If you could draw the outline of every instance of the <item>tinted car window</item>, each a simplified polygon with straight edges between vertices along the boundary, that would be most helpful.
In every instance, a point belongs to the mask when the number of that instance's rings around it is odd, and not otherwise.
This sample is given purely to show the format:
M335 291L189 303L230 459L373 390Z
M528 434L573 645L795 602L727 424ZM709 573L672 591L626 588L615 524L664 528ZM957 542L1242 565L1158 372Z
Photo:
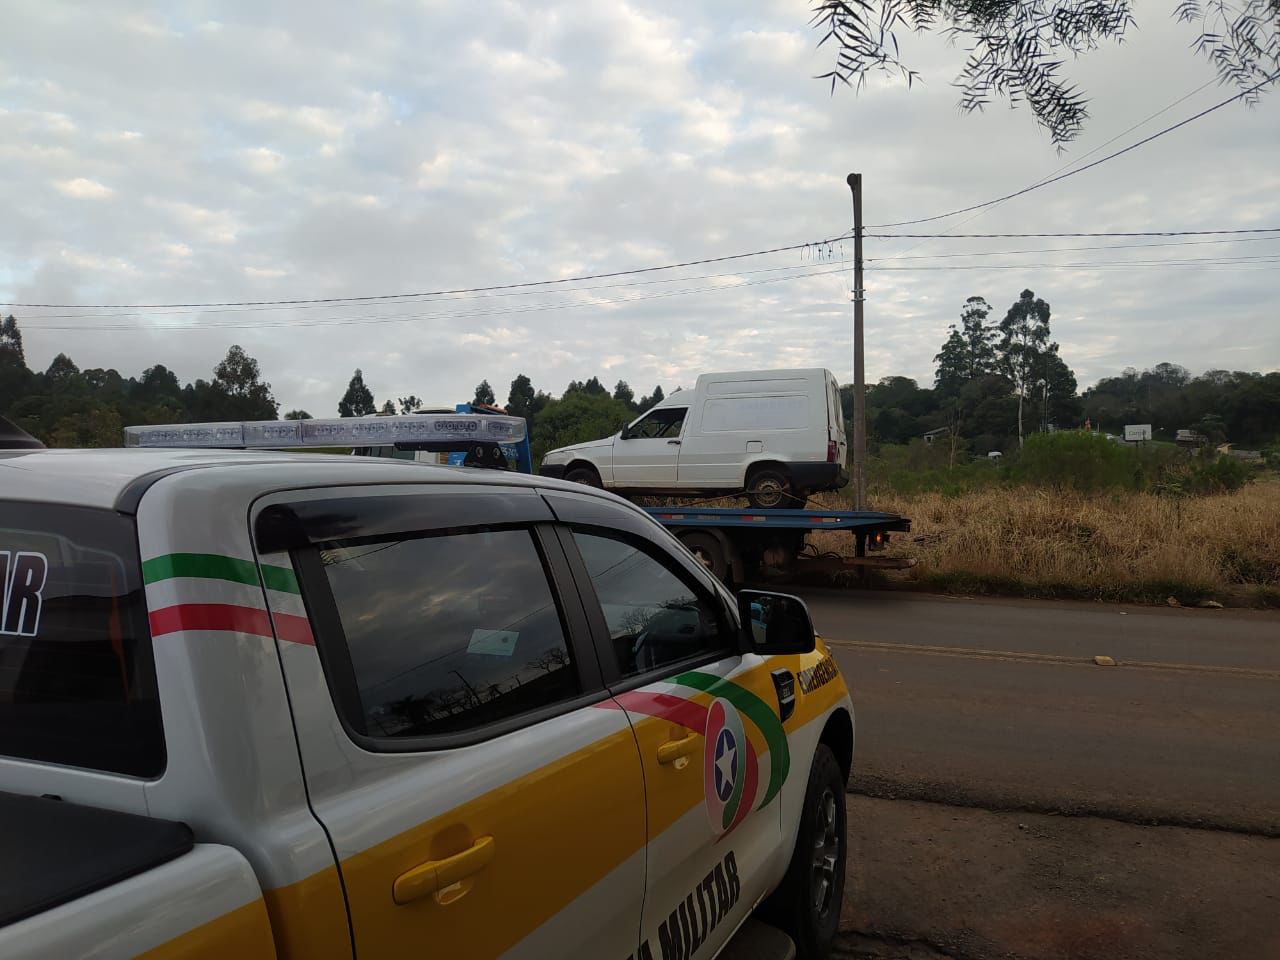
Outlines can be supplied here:
M577 531L574 535L604 613L621 674L624 678L663 668L667 665L710 654L730 652L732 645L718 609L663 562L621 539Z
M324 569L335 600L354 671L362 715L347 719L369 737L416 737L469 730L574 697L582 691L558 608L531 530L519 529L363 541L357 544L330 544L321 550Z
M163 736L133 521L114 512L0 501L0 755L145 777L158 776L165 764Z

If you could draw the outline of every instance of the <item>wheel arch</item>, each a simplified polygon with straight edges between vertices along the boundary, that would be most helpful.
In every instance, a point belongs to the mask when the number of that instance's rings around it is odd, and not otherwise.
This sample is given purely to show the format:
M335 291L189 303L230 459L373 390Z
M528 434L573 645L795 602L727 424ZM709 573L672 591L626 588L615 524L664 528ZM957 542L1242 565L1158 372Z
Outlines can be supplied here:
M577 469L588 469L594 472L599 479L603 482L605 477L598 464L581 456L577 456L568 463L565 468L564 475L567 477L569 473Z
M829 715L818 741L821 744L826 745L832 751L843 773L846 785L851 775L853 757L854 733L852 718L845 708L838 708Z
M755 474L764 469L776 469L791 479L791 471L787 463L775 458L762 456L761 458L751 461L746 465L743 476L743 487L746 488Z

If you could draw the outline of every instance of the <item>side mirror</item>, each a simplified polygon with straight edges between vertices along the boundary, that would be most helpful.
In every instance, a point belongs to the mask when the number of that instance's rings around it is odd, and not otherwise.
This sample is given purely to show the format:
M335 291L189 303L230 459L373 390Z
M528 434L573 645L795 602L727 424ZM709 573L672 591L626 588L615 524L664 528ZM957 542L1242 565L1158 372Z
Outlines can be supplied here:
M785 594L744 590L738 596L740 618L751 650L762 655L811 653L816 647L815 633L807 607L801 598Z
M619 432L619 439L623 440L627 440L631 438L630 427L629 425L624 425Z

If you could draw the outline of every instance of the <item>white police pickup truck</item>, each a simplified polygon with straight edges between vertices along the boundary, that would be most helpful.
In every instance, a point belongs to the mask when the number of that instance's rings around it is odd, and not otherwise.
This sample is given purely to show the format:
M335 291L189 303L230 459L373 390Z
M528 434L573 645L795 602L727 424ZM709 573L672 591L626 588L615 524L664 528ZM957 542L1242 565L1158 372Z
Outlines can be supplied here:
M853 714L847 688L798 599L746 591L736 600L646 513L606 493L544 478L375 458L274 452L294 425L241 424L134 430L138 450L46 451L0 419L0 958L455 958L506 957L656 960L827 954L841 912L846 844L844 790L852 761ZM320 421L296 445L360 444L352 421ZM204 444L264 447L238 451L190 448Z

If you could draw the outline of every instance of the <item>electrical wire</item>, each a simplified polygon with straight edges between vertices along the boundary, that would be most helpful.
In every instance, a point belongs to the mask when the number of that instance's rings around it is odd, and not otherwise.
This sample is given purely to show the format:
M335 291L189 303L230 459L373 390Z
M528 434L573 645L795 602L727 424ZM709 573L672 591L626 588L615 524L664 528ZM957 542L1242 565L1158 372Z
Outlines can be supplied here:
M1037 188L1046 180L1078 164L1172 109L1180 105L1217 82L1217 78L1213 77L1193 90L1142 119L1087 152L1050 172L1031 185ZM976 212L948 229L944 232L951 233L985 216L1005 201L998 201ZM930 240L922 239L902 249L899 253L894 255L895 259L905 258L905 255L926 245Z
M1252 237L1233 239L1182 241L1177 241L1135 244L1092 245L1068 247L1036 248L1017 250L984 251L944 254L928 254L913 256L902 254L879 258L865 258L864 263L883 263L907 260L927 260L1050 253L1134 249L1146 249L1206 245L1234 244L1256 242L1280 241L1280 233L1275 236Z
M203 330L256 329L276 327L296 328L429 320L463 320L571 309L584 307L622 304L708 292L714 292L847 272L847 268L839 267L793 274L788 276L762 278L734 284L716 284L632 297L598 298L515 308L449 313L359 316L340 318L299 318L264 321L206 324L113 324L87 325L24 323L24 328L44 330L70 330L88 332L119 330L146 329L157 332Z
M884 239L901 238L957 239L1086 238L1107 238L1206 236L1280 234L1280 227L1219 230L1143 231L1052 232L1040 233L978 233L956 234L950 233L928 234L918 233L902 234L864 234L866 238Z
M547 280L529 281L495 285L398 294L384 294L346 297L192 303L146 304L93 304L0 302L0 306L27 309L143 309L170 310L174 309L257 306L301 306L403 300L459 294L470 294L540 287L551 287L571 283L636 275L737 260L785 252L836 245L848 236L842 235L821 240L775 247L753 251L647 267Z
M1083 166L1055 175L1003 196L941 214L923 218L869 226L864 229L888 229L934 222L996 205L1088 171L1132 151L1252 94L1280 77L1280 70L1245 90L1239 92L1174 124L1164 128L1134 143Z

